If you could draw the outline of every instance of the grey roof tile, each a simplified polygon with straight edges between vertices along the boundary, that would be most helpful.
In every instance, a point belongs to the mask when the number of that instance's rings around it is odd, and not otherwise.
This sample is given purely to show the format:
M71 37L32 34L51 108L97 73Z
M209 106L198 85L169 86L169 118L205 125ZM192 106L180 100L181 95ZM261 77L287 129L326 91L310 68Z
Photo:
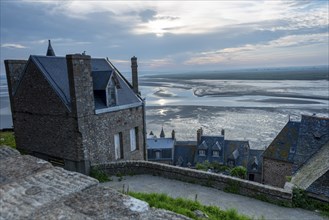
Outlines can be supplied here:
M290 121L289 121L275 138L272 142L267 148L264 153L264 157L271 158L278 160L292 162L293 160L293 155L295 154L297 146L297 142L300 126L300 122Z
M319 150L329 141L329 118L302 115L301 125L299 130L298 141L296 152L293 158L293 171L294 173L305 163Z
M47 56L38 56L32 55L30 58L38 67L44 75L54 90L58 95L69 110L71 107L71 101L68 76L66 59L65 57ZM109 78L117 70L112 68L112 64L110 64L107 60L100 58L91 58L91 64L93 80L93 86L98 89L105 88ZM119 87L117 90L117 97L118 95L117 105L123 105L135 103L142 102L141 98L132 91L131 86L127 80L117 71L116 78L117 82L118 80ZM106 105L101 98L95 96L95 105L96 109L108 108Z

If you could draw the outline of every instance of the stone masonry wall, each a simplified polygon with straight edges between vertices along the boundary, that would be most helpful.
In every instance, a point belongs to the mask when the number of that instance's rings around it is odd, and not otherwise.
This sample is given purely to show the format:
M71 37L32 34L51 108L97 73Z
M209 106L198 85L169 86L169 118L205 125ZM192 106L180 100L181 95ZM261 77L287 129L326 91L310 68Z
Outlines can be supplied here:
M286 180L286 176L292 176L292 163L270 159L265 157L263 161L263 178L264 184L270 185L283 188L285 184Z
M209 186L220 190L224 190L242 195L247 196L266 201L284 205L291 206L292 198L292 193L291 191L275 187L263 185L258 183L240 179L238 178L196 170L180 167L146 161L121 161L123 162L109 163L98 166L96 168L106 172L107 174L112 175L120 174L125 175L145 174L162 176L164 177L197 184Z
M76 112L78 123L78 129L82 136L81 143L83 151L78 155L84 155L85 160L89 160L92 165L100 164L115 160L114 135L122 131L122 142L124 155L124 159L144 159L144 128L143 115L144 111L142 106L133 108L125 109L117 111L95 114L95 110L93 90L93 83L91 73L91 64L90 56L81 55L75 54L77 55L66 55L70 86L70 90L72 103L72 111ZM138 126L138 133L137 138L138 142L137 146L138 146L137 150L131 152L130 147L130 129Z
M27 151L29 153L37 152L51 156L71 160L76 160L78 159L76 142L75 141L80 135L77 131L77 126L76 121L73 116L68 110L56 94L42 74L32 62L28 65L27 73L22 80L14 97L15 108L13 112L14 124L17 147L18 149Z
M124 160L143 160L144 158L143 117L143 106L131 108L109 113L106 113L94 115L84 118L83 123L84 124L82 133L88 137L90 137L84 144L88 145L90 161L92 165L102 164L115 160L114 135L122 131L122 142L124 154L123 157ZM138 126L138 138L137 136L138 144L138 149L134 151L130 151L130 129Z

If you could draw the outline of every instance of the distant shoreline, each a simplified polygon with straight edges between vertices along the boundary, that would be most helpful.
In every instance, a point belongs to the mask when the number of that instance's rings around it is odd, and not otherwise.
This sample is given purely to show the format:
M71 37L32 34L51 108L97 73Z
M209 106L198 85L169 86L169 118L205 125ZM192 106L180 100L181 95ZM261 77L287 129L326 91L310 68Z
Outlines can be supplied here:
M228 80L329 80L329 66L321 66L319 67L291 68L255 69L236 70L232 70L208 71L201 71L187 72L162 74L146 75L140 77L143 79L151 78L174 79L190 80L197 79L207 79Z

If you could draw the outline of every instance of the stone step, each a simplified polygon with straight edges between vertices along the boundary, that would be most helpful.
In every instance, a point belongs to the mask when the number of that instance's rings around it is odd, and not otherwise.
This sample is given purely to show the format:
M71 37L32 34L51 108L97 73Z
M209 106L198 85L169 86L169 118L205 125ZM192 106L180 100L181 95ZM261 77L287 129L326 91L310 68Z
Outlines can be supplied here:
M30 215L37 209L42 207L54 201L59 200L63 197L90 187L97 185L98 181L82 174L68 171L61 168L54 167L54 168L45 170L23 178L10 183L1 185L0 190L1 197L0 202L1 214L1 218L6 219L17 219L26 218Z

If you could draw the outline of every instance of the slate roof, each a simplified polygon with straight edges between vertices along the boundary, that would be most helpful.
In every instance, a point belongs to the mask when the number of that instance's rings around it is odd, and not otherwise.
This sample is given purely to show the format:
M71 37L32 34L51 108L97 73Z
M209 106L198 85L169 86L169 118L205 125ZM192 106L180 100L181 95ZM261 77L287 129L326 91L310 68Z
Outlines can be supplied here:
M247 167L249 154L250 147L248 141L243 141L229 140L225 140L225 152L224 150L225 156L224 154L225 162L226 162L230 159L235 160L235 166L242 166Z
M262 158L264 151L265 150L261 150L251 149L249 151L249 156L247 168L248 172L257 173L261 173L262 171Z
M173 139L169 138L150 138L146 140L147 144L147 149L173 149L175 141Z
M194 164L194 160L196 152L196 148L197 142L195 141L178 141L175 143L174 158L174 164L177 165L185 167L187 167L188 162L189 163L192 165Z
M113 72L114 71L94 71L92 72L93 82L93 89L96 90L105 90L108 84L108 82Z
M210 162L214 161L222 163L224 162L224 136L201 136L200 143L197 147L197 150L205 150L206 155L204 156L202 156L198 155L198 151L195 156L195 161L198 162L202 162L206 160L207 160ZM219 151L219 156L215 157L213 157L213 151L215 150Z
M30 56L30 60L32 60L38 67L39 68L55 91L59 96L67 107L70 109L71 104L71 100L69 88L69 83L67 71L67 67L66 60L64 57L49 56Z
M316 194L320 196L327 196L325 197L329 198L329 171L327 171L327 172L310 185L306 190L308 192L310 192Z
M293 174L305 163L318 151L329 141L329 118L302 115L301 123L298 138L298 143L297 147L296 152L293 158Z
M68 109L72 108L71 107L71 100L69 88L69 82L68 78L66 58L65 57L47 56L39 56L31 55L29 61L30 62L34 62L43 74L51 86L61 99ZM117 91L117 105L123 105L141 102L141 98L132 91L132 88L128 81L120 74L110 62L102 58L92 58L91 63L93 82L93 86L97 89L103 88L110 78L111 74L116 73L116 79L120 85L120 87ZM102 100L95 98L95 105L96 109L107 108L106 103L102 103Z
M264 159L265 157L274 159L288 162L292 162L293 161L293 157L296 151L297 145L297 141L301 122L291 121L289 121L279 133L272 142L267 148L264 153L263 155Z

